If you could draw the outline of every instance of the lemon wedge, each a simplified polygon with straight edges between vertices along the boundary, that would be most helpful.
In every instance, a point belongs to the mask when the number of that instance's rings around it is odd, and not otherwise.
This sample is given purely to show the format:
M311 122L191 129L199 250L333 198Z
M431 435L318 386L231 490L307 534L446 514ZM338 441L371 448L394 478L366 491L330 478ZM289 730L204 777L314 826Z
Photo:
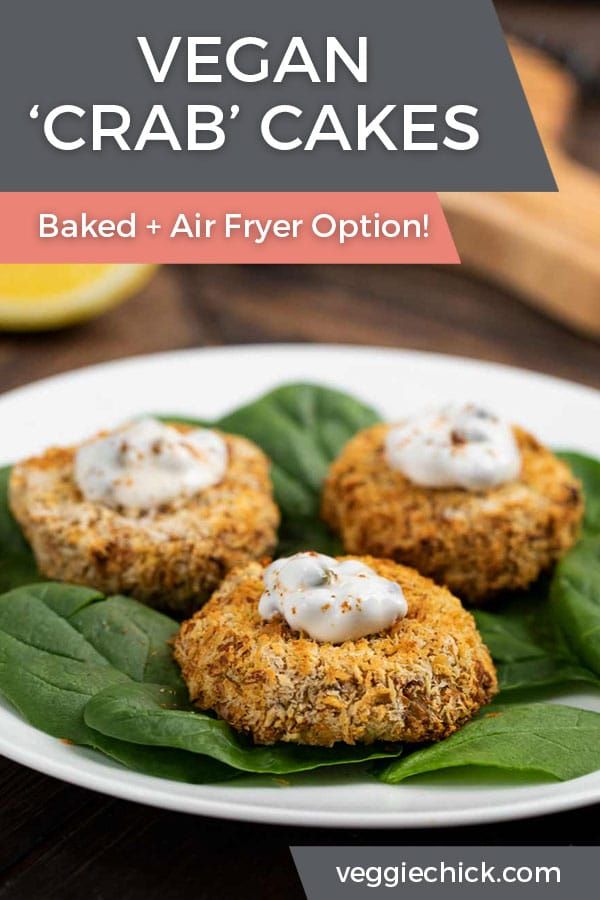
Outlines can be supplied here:
M155 269L155 265L141 264L51 264L46 265L9 264L0 266L0 329L11 330L38 330L56 328L88 319L114 306L131 296L145 284Z

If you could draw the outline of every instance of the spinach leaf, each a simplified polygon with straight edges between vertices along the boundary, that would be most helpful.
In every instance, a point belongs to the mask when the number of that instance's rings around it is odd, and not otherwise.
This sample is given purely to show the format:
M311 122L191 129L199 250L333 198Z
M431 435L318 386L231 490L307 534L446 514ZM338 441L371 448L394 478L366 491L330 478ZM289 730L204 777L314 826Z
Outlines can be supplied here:
M584 486L585 508L584 537L558 564L550 581L543 579L527 593L504 599L498 613L481 610L474 613L479 630L496 663L503 699L513 699L524 691L531 693L552 688L563 688L578 682L600 687L600 494L600 462L577 453L563 452L558 454L572 469Z
M143 774L191 784L203 784L221 782L237 777L239 772L208 757L204 757L178 750L142 746L109 738L97 732L90 730L90 742L86 745L104 754L128 768Z
M248 438L257 444L269 457L272 463L271 473L276 499L284 519L300 519L310 529L319 518L321 486L330 464L348 440L360 430L380 421L380 417L372 408L341 391L309 383L297 383L282 386L213 422L212 426ZM160 414L159 419L201 426L208 425L205 421L174 415Z
M62 652L49 652L14 635L0 631L0 688L4 696L13 703L31 724L54 736L80 743L87 743L88 731L83 720L83 710L90 697L107 686L127 679L124 675L101 660L97 662L93 660L94 652L90 646L85 654L88 660L69 655L69 649L78 650L76 639L67 642ZM65 637L66 626L57 628L57 637Z
M70 617L69 622L76 629L113 665L137 682L154 682L179 688L183 685L179 668L173 658L169 643L178 630L178 622L129 598L118 596L84 608Z
M528 659L513 662L496 664L502 701L507 702L521 702L525 699L530 700L539 699L553 692L566 690L573 687L578 683L600 688L600 679L587 668L550 654L544 658Z
M113 667L130 678L139 681L158 681L176 687L183 686L179 670L174 660L168 643L178 630L178 624L172 619L129 598L117 596L106 599L99 592L86 588L52 582L45 582L13 590L0 597L0 629L37 648L58 656L68 656L83 662L90 662Z
M381 420L373 409L350 396L337 390L312 384L300 383L285 385L270 392L257 400L226 415L212 424L220 429L244 436L254 441L272 459L271 473L276 501L282 514L277 555L287 555L309 548L332 555L340 553L342 549L340 542L320 519L320 497L321 487L329 466L345 444L355 433ZM161 415L160 419L202 425L207 423L187 417Z
M311 384L291 384L275 389L258 400L223 417L215 423L219 428L248 437L260 446L272 461L272 473L277 501L285 517L319 517L320 490L330 463L350 438L358 431L375 423L379 418L374 410L346 394L336 390Z
M102 622L110 622L112 606L120 607L123 598L115 598L116 604L85 588L49 583L17 589L0 597L0 693L34 726L54 737L99 750L129 767L148 774L197 783L220 780L231 777L235 772L215 760L177 750L157 750L113 739L96 732L84 722L84 709L90 698L108 686L129 683L127 669L141 669L140 662L148 657L148 648L133 640L131 648L131 659L123 670L113 666L103 654L106 638L102 633ZM147 623L146 613L161 620L166 618L142 607L142 620ZM89 619L97 616L98 628L89 628ZM155 625L154 637L166 625L161 621ZM166 644L156 655L169 654ZM80 617L87 614L87 621L82 625Z
M46 582L16 589L0 597L0 691L32 725L55 737L96 748L137 770L193 782L221 780L240 771L278 774L397 756L402 751L397 747L390 751L379 748L336 747L331 749L309 748L286 745L270 748L253 747L224 723L192 709L168 643L178 628L177 622L126 597L105 598L91 589ZM107 687L117 688L116 692L104 694ZM100 694L97 704L89 705Z
M559 451L556 455L567 463L575 475L582 482L585 501L585 511L583 529L585 535L600 534L600 461L576 452L566 451Z
M308 549L313 549L330 556L337 556L343 554L343 546L341 541L328 527L325 523L315 518L299 518L294 519L284 518L280 527L278 544L275 554L277 556L289 556Z
M256 401L221 418L216 424L219 428L248 437L260 446L272 461L271 473L276 501L281 511L282 518L277 555L289 555L302 550L313 549L332 555L342 552L341 543L320 519L320 497L321 487L329 466L348 440L358 431L375 423L380 418L374 410L340 391L311 384L290 384L276 389Z
M526 690L530 694L552 688L563 688L578 681L600 687L600 678L582 663L568 645L552 617L546 600L547 590L546 585L540 595L534 590L531 596L518 596L509 600L496 614L482 609L474 611L477 627L495 662L503 700L513 700Z
M583 540L561 560L556 569L552 582L550 593L552 615L560 628L565 640L580 660L600 678L600 534Z
M11 467L7 466L0 468L0 593L23 584L28 584L41 579L32 552L19 527L15 521L10 511L8 501L8 484Z
M588 774L600 768L600 714L566 706L546 704L498 707L483 713L444 741L415 751L390 764L380 776L383 781L394 784L414 775L445 769L468 766L481 766L566 780Z
M226 722L194 710L189 704L185 693L159 685L130 683L109 688L96 695L86 706L85 720L88 725L107 736L150 746L175 748L208 755L241 771L257 773L286 774L334 765L356 763L385 758L397 757L401 752L401 747L384 748L380 745L366 746L337 745L331 748L323 748L281 743L273 746L255 746L238 734Z

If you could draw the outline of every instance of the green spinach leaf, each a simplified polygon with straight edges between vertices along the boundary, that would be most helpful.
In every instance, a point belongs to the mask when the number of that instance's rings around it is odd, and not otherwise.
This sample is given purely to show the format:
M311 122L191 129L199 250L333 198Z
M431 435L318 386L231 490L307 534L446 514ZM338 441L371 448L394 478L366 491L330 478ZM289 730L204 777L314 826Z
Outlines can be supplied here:
M23 584L28 584L36 581L41 578L34 559L33 553L9 509L8 496L8 484L11 466L0 467L0 593Z
M332 749L280 743L272 746L255 746L238 734L223 721L195 710L189 705L185 693L159 685L129 683L109 688L95 696L86 706L84 721L94 729L108 736L144 745L175 748L208 755L241 771L256 773L287 774L328 766L369 761L400 756L401 747L335 745Z
M141 661L156 653L149 670L154 672L155 656L170 656L167 646L144 645L135 637L131 644L131 657L121 670L103 655L107 637L102 631L102 622L111 623L111 609L122 607L122 597L104 601L98 593L84 588L48 583L14 590L0 597L0 693L33 725L53 737L99 750L129 767L145 773L195 783L222 780L236 774L230 768L210 758L168 749L161 751L113 739L91 729L84 721L84 708L94 695L110 685L126 685L130 680L128 670L143 672ZM143 607L138 612L148 631L156 638L159 630L165 631L164 617ZM152 629L146 622L155 616L159 619ZM97 627L90 627L90 620L96 616ZM84 614L88 617L82 626L81 618ZM177 623L171 623L171 634ZM140 619L134 615L138 628Z
M517 706L499 707L485 712L444 741L417 750L390 764L380 776L383 781L394 784L418 774L465 766L482 766L514 772L526 772L534 776L546 776L565 781L600 769L600 714L566 706L546 704Z
M218 762L214 759L176 750L142 746L109 738L95 731L90 730L90 738L87 746L102 753L129 768L143 774L191 784L202 784L222 782L236 777L240 774L235 770Z
M502 700L517 700L524 691L530 694L552 688L564 688L580 681L600 688L600 678L583 664L564 639L562 632L552 618L547 600L547 585L540 592L534 591L531 596L518 596L503 604L499 612L476 610L474 614L478 629L493 657L497 670Z
M600 535L583 540L561 560L555 571L550 592L552 616L560 628L566 642L581 661L600 678Z
M93 605L88 605L70 617L69 623L81 633L111 664L137 682L153 682L178 688L183 686L180 670L173 658L169 643L178 630L178 622L129 598L118 596Z
M344 551L341 540L331 531L325 523L315 518L298 518L294 519L283 518L279 533L278 545L275 556L289 556L308 549L315 550L330 556L342 555Z
M345 444L355 433L379 421L380 417L373 409L341 391L312 384L287 384L270 392L257 400L230 413L213 423L215 427L252 439L272 459L271 473L276 501L282 514L277 555L286 555L310 548L334 555L342 551L341 543L320 519L320 497L321 487L329 466ZM160 418L201 425L207 424L186 417L161 415Z
M358 431L375 423L380 418L374 410L340 391L311 384L289 384L274 390L258 400L220 419L216 424L219 428L248 437L260 446L273 462L271 471L276 501L282 514L277 555L289 555L302 550L313 549L332 555L342 553L341 542L320 519L320 497L321 487L329 466L348 440Z
M567 463L575 475L582 482L585 501L585 513L583 526L584 534L589 535L600 534L600 461L585 455L570 451L559 451L556 455Z
M346 394L336 390L311 384L291 384L277 388L258 400L223 417L216 424L219 428L248 437L260 446L272 461L272 472L277 501L285 518L319 517L321 485L331 462L345 444L356 432L373 424L380 418L373 409Z
M300 519L310 528L319 517L321 486L330 464L353 435L380 420L380 416L370 407L341 391L309 383L297 383L282 386L211 423L214 427L249 438L268 455L272 463L271 473L277 502L285 519ZM206 427L207 422L177 415L160 414L161 419Z
M527 593L504 599L498 612L479 610L474 613L478 627L496 663L503 699L513 699L526 691L530 694L552 688L563 689L578 682L600 687L600 462L577 453L563 452L558 454L572 469L584 486L585 508L584 537L558 564L550 580L543 579Z

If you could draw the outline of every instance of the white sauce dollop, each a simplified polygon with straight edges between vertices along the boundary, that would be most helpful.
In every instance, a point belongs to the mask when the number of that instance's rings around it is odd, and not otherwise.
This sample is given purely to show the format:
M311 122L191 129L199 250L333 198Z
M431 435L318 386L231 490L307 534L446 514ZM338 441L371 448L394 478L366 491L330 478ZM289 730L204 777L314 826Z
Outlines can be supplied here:
M147 418L126 425L106 435L97 437L82 445L75 455L74 479L86 500L111 507L140 511L148 511L182 498L188 498L221 481L228 466L227 446L221 436L209 429L197 429L183 433L152 418Z
M385 451L387 462L393 468L399 470L411 481L419 485L435 488L459 487L469 490L488 489L518 478L521 468L520 453L510 424L474 404L446 405L439 410L425 412L391 428L386 438Z
M275 560L264 572L265 589L259 601L259 615L268 622L278 615L282 616L292 630L305 632L316 641L338 644L348 640L353 640L385 630L407 613L407 603L400 585L377 575L369 566L355 560L337 561L331 557L313 552L306 552Z

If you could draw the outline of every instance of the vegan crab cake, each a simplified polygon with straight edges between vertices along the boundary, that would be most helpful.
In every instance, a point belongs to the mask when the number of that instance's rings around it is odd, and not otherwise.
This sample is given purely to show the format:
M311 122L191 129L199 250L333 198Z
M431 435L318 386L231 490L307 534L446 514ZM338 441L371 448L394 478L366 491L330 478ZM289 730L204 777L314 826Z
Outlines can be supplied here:
M180 666L192 701L202 709L215 711L221 718L262 745L281 741L327 747L335 743L410 742L440 740L455 731L492 698L497 688L494 666L470 615L451 592L403 565L370 557L334 559L314 553L301 553L265 567L256 561L230 572L209 602L181 627L175 642L175 657Z
M12 469L9 490L11 508L33 549L39 569L46 577L94 587L106 593L124 592L150 605L188 612L206 599L232 567L273 552L279 517L272 495L268 459L257 446L242 437L181 425L167 425L153 419L145 419L99 435L78 446L52 448L39 456L21 462Z
M346 553L369 553L403 562L446 585L462 599L478 605L501 591L524 589L555 562L576 542L583 513L582 489L568 467L525 430L511 426L474 404L449 406L411 418L397 425L380 424L362 431L349 442L331 466L323 491L322 511L325 521L341 536Z

